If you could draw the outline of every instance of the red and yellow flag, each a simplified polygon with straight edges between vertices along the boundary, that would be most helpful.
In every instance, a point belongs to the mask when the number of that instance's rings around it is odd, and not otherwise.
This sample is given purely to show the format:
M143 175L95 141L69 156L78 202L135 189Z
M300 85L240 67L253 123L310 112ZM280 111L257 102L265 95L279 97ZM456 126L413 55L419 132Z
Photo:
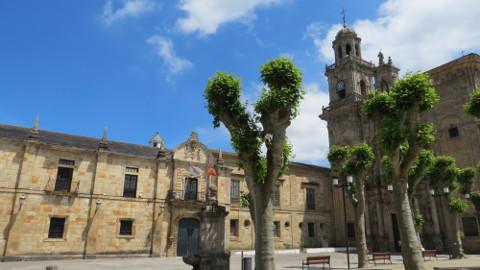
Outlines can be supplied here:
M217 173L215 169L212 165L209 165L208 170L208 175L213 176L217 176Z

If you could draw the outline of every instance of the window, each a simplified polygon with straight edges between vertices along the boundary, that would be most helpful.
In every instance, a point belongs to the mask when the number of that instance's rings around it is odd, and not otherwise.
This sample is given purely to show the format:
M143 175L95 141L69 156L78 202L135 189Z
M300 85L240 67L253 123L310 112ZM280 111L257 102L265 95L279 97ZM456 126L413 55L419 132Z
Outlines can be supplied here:
M347 224L347 228L348 238L351 239L355 239L355 227L353 223L349 223Z
M274 221L273 227L274 227L273 229L274 237L280 237L280 222L278 221Z
M459 136L459 132L458 127L454 126L456 127L452 127L448 129L449 137L452 138L457 137Z
M197 200L197 189L198 183L197 179L191 178L186 178L185 181L185 189L184 200L193 200L193 201Z
M138 174L139 170L137 167L129 167L127 166L125 170L127 173L133 173Z
M346 56L350 56L351 54L352 49L350 44L347 44L346 47Z
M71 160L61 159L59 161L59 165L57 173L57 176L54 189L56 191L70 192L72 180L75 161Z
M277 206L276 207L280 206L280 189L278 185L276 185L273 187L272 196L272 202L273 206Z
M357 57L360 57L360 53L359 46L358 44L355 44L355 53Z
M364 80L361 80L360 83L361 94L365 96L366 94L367 96L367 91L366 84Z
M127 197L134 198L136 197L137 185L137 181L138 177L139 176L135 175L126 174L125 177L124 188L123 197Z
M308 223L308 237L312 238L315 237L315 223Z
M463 217L462 220L463 227L463 231L465 236L478 236L479 234L477 221L475 217Z
M310 210L314 210L315 208L315 189L313 188L306 188L306 201L307 209Z
M50 219L50 223L48 235L48 238L63 238L64 234L64 230L66 218L55 217L51 217Z
M238 219L231 219L230 222L230 235L236 237L238 237L239 227L238 225L239 223Z
M240 181L238 180L232 180L231 182L231 186L230 195L231 203L237 203L239 202L240 192Z
M343 56L342 51L342 50L341 46L338 46L338 56L340 60Z
M120 221L120 226L119 235L124 236L132 236L133 234L133 220L131 219L123 219L121 220Z

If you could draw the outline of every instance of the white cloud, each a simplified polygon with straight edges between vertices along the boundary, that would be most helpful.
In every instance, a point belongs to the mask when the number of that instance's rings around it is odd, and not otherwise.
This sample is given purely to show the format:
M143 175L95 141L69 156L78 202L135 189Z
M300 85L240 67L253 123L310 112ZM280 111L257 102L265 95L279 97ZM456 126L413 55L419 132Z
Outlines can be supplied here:
M187 13L187 17L182 18L177 21L177 25L182 31L187 33L198 32L203 35L214 34L220 25L242 19L247 22L251 22L255 17L254 10L259 7L267 7L285 0L182 0L180 4L179 8Z
M380 49L387 56L391 56L395 64L401 68L403 72L408 71L427 70L449 61L458 56L461 51L477 51L480 46L480 33L478 29L480 14L480 0L388 0L379 7L379 17L373 20L358 20L353 23L353 28L362 39L362 50L364 59L377 61L376 57ZM321 59L333 62L333 52L331 44L341 25L332 25L325 36L320 33L325 32L321 24L316 23L311 25L307 30L307 34L312 38L318 50Z
M155 9L156 5L152 0L124 0L122 5L118 8L114 9L114 0L107 0L104 6L103 13L103 18L106 24L111 24L121 19L129 17L137 17L144 14L151 12Z
M158 35L153 35L145 41L154 47L158 56L160 57L168 68L169 75L175 75L187 69L192 67L193 65L189 60L182 58L176 55L175 50L174 52L173 44L170 40Z
M310 84L305 84L306 94L302 103L301 101L299 114L292 122L291 126L287 130L287 135L293 146L293 151L295 156L295 160L318 164L322 162L325 163L327 152L328 154L329 143L327 126L326 122L319 118L319 114L321 114L322 106L328 106L329 101L329 97L328 93L321 91L317 83L308 83Z

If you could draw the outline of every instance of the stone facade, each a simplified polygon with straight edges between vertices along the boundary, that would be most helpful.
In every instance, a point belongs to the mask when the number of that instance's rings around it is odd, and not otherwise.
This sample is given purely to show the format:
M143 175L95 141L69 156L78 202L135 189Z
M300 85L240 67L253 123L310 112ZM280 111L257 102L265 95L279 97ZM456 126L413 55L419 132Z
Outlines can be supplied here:
M381 51L378 55L378 65L362 60L361 47L361 40L352 29L345 27L338 32L332 45L335 55L335 63L326 67L325 75L328 77L330 100L329 106L323 109L320 117L328 123L330 145L350 145L365 141L376 149L375 126L361 114L361 105L367 94L376 91L387 91L398 76L399 69L394 66L390 56L386 62ZM480 124L479 120L465 114L463 107L473 89L480 84L480 55L470 54L428 71L434 81L440 100L433 112L421 116L427 120L433 122L437 131L437 137L434 150L437 155L450 155L456 158L459 167L475 166L480 159ZM399 235L396 222L396 217L392 202L393 197L382 182L380 163L376 162L372 171L373 179L367 186L366 194L367 200L366 226L367 240L369 247L374 250L399 250ZM423 245L427 248L446 249L453 238L449 223L450 218L446 209L446 201L441 198L432 198L428 192L428 186L424 184L418 188L415 201L426 221L421 233ZM464 239L464 248L467 252L480 251L480 238L478 234L478 222L473 210L473 205L462 218L477 230L476 235L466 235ZM336 244L346 243L345 228L342 212L337 209L334 213L333 226L341 229L336 235ZM334 205L341 205L342 201L340 192L333 192ZM352 205L348 205L348 220L353 221ZM474 189L479 190L480 177L477 177ZM380 160L381 154L376 151L376 161Z
M225 249L249 249L253 247L253 226L248 210L239 206L238 192L246 191L243 171L238 168L235 154L209 150L199 140L195 133L186 141L173 150L165 149L158 135L146 146L108 141L106 135L101 139L83 137L14 126L0 125L0 229L3 233L0 239L0 249L3 260L31 259L63 257L93 258L101 256L177 256L179 242L194 239L182 234L182 222L188 220L192 224L201 220L201 212L207 203L207 197L216 199L229 213L225 220ZM319 247L335 244L334 231L331 221L332 211L331 188L328 169L299 163L291 163L289 172L279 180L279 205L274 211L279 233L275 240L277 248ZM314 192L314 209L306 210L306 188ZM72 172L68 189L63 186L61 168ZM55 235L54 218L64 223L60 235ZM236 195L231 190L231 180L239 181L240 186ZM136 179L133 194L126 192L130 179ZM209 164L215 166L218 176L208 176Z

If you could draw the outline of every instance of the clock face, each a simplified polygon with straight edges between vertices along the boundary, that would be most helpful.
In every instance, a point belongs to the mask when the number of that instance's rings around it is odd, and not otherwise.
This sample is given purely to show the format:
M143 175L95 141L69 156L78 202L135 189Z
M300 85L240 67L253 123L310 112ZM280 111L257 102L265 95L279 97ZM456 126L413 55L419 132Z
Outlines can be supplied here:
M345 90L345 84L343 80L339 80L341 81L338 81L336 86L336 90L339 91Z

